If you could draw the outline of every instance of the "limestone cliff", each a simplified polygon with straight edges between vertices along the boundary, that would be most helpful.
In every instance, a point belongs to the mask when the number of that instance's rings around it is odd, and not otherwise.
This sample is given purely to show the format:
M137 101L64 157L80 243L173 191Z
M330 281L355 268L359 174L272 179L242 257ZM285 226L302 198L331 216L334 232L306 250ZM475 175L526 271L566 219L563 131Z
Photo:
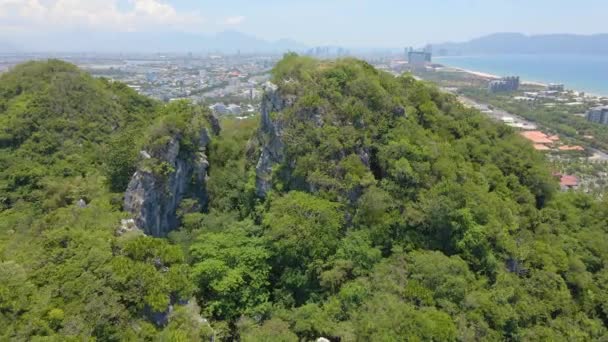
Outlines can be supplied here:
M260 197L265 197L272 186L271 179L273 166L282 162L284 158L284 144L282 140L282 135L283 131L281 122L277 120L272 120L271 115L293 105L295 97L291 96L283 96L276 85L268 83L265 86L261 107L261 118L258 138L261 144L261 153L256 168L256 194Z
M299 86L295 81L285 81L280 87L268 82L262 100L260 126L257 139L260 150L256 168L256 195L264 199L275 183L286 189L314 192L331 190L350 205L355 205L366 187L370 186L375 173L379 178L381 172L374 163L374 152L367 136L357 135L373 122L366 122L356 113L347 113L336 110L330 101L325 101L320 94L303 94L297 90ZM322 147L323 151L313 151L305 156L296 136L309 133L317 139L309 144L312 149ZM406 109L402 105L389 103L390 108L385 115L392 120L407 118ZM356 157L361 163L356 162L351 157ZM311 161L311 156L320 159Z
M182 200L188 197L194 198L202 209L206 204L207 198L205 189L208 166L206 151L211 139L207 129L203 129L198 140L198 149L194 155L180 153L180 143L181 137L177 135L173 137L163 146L152 153L141 151L142 162L132 178L125 193L124 210L132 214L136 226L148 235L159 237L165 236L171 231L177 228L179 224L176 212ZM164 170L160 172L149 166L151 164L164 166Z

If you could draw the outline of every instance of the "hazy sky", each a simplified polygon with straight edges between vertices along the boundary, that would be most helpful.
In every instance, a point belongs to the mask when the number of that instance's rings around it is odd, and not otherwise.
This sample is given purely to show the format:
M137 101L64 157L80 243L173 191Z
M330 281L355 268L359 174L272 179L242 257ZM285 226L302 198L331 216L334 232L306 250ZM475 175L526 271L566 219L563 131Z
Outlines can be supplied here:
M428 42L461 41L495 32L552 33L593 33L608 32L608 0L374 0L223 0L219 1L197 0L0 0L0 35L16 37L32 32L70 31L77 30L83 34L90 30L101 31L148 31L171 30L209 33L227 30L237 30L267 39L289 38L311 45L333 44L355 47L388 47L422 44Z

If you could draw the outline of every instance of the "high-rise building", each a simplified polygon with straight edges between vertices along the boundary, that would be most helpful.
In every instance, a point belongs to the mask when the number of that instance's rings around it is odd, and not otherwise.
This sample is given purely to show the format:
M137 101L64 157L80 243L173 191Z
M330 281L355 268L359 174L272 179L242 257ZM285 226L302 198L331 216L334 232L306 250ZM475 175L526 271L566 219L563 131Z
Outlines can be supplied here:
M408 60L408 62L410 66L415 68L420 67L425 67L426 65L427 64L431 62L432 58L432 53L425 51L414 51L414 50L410 48L407 54Z
M505 92L518 91L520 83L520 78L517 76L512 76L510 77L505 77L499 80L495 80L490 82L488 88L489 92Z
M554 83L549 83L547 89L550 91L558 91L562 92L566 89L565 88L564 84Z
M603 106L599 107L593 108L588 111L586 115L587 120L591 122L603 124L608 125L608 106Z

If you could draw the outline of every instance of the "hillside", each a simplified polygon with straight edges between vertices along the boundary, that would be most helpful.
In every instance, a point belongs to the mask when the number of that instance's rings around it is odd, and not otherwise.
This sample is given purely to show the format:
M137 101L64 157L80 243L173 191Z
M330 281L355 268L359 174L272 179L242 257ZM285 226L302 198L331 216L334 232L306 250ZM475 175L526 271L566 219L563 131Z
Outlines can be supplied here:
M433 45L433 52L438 53L443 49L450 55L502 54L608 54L608 34L586 35L561 34L539 35L527 35L516 33L498 33L474 39L467 42L452 42Z
M50 340L81 340L93 337L102 340L144 339L156 336L168 339L178 329L183 336L206 334L207 325L200 323L196 303L189 300L193 294L184 257L180 249L163 240L149 238L135 232L122 232L118 228L127 215L122 212L122 198L134 172L151 169L149 174L174 173L164 159L155 159L170 140L175 139L184 150L193 144L190 132L200 126L200 110L186 103L161 104L138 95L124 84L93 78L67 63L53 60L22 64L0 77L0 278L0 340L23 341L46 337ZM172 312L173 316L182 317L180 323L172 323L161 333L154 326L167 326L168 305L177 301L189 304ZM155 157L140 161L138 154L143 148ZM190 323L191 329L181 328Z
M260 117L252 120L221 120L221 130L206 110L185 102L162 104L140 97L121 84L93 79L67 64L55 61L25 64L0 77L1 163L0 183L0 252L0 337L12 340L48 339L53 340L174 340L311 341L323 336L332 341L392 341L599 340L608 338L607 200L600 202L582 193L560 193L542 156L510 128L493 123L475 110L463 107L455 98L409 76L394 77L358 60L319 61L289 53L273 70L273 83L265 91Z

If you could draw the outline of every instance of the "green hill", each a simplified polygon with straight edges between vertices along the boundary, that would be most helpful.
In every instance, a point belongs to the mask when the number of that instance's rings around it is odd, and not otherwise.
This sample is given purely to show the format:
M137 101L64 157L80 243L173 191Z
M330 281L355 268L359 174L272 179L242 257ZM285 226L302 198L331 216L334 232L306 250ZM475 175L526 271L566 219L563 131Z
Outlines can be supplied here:
M202 340L282 341L315 340L321 336L334 341L391 341L600 340L608 338L607 202L576 192L560 193L542 157L510 128L490 122L480 112L462 106L454 97L406 75L394 77L358 60L319 61L289 54L273 69L273 85L266 88L260 117L252 120L223 120L221 134L206 110L185 102L162 104L141 97L122 84L90 78L72 66L56 61L24 64L0 77L0 252L0 337L10 340L82 340L90 337L100 340ZM142 235L157 217L176 223L178 228L154 225L168 235L165 239Z
M183 318L176 328L157 330L156 326L163 326L169 303L190 298L193 292L184 255L179 248L159 239L148 238L136 233L117 236L116 231L127 215L122 212L122 197L133 172L138 168L140 149L161 144L165 135L178 136L181 143L187 143L188 127L200 110L183 102L164 105L138 95L124 84L93 78L67 63L53 60L23 64L0 76L0 277L0 340L28 340L45 338L61 341L94 338L101 340L149 339L155 336L167 338L178 329L185 337L206 334L208 326L192 321L198 317L194 304L174 310L172 315ZM182 330L181 325L190 323L193 328Z

